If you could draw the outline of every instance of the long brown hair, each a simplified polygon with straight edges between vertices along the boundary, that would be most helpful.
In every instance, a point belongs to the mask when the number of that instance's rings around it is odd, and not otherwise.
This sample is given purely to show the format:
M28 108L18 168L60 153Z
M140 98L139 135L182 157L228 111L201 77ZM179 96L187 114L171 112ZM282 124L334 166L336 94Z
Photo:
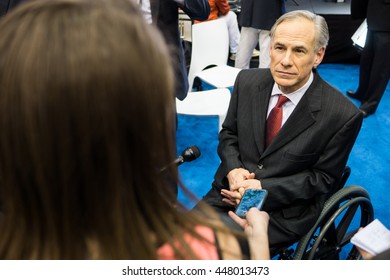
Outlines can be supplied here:
M161 168L174 159L174 114L173 77L167 49L160 35L143 21L137 7L127 1L65 0L37 0L22 4L0 20L0 203L3 217L0 221L0 259L78 259L93 258L116 259L155 259L157 246L168 240L180 228L192 229L191 220L171 204L170 185L178 183L177 168L171 165L162 173Z

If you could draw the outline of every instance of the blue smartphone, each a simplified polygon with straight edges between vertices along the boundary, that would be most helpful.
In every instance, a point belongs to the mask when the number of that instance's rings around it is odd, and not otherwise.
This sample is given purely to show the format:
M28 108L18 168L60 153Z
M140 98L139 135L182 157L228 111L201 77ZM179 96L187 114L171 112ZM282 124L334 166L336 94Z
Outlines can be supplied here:
M244 194L242 198L235 211L235 214L244 219L245 219L246 214L249 210L250 208L255 207L260 210L261 210L266 198L268 194L268 191L263 189L247 189Z

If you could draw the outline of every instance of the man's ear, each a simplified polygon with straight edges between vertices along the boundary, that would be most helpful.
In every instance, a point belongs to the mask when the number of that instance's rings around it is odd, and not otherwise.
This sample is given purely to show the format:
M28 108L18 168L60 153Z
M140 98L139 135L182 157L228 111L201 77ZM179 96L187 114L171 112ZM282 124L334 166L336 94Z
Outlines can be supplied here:
M325 47L323 47L319 49L316 53L316 55L313 67L316 68L317 68L317 67L322 61L324 57L325 53Z

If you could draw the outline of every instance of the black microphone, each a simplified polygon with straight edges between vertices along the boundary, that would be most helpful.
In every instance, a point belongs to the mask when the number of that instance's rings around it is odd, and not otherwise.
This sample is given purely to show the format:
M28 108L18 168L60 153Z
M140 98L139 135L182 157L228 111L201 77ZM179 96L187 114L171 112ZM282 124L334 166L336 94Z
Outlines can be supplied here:
M178 166L185 162L189 162L194 160L198 158L200 155L201 154L199 149L198 147L194 145L194 146L187 147L182 153L173 163L178 165Z
M168 166L173 165L173 164L178 166L185 162L189 162L194 160L198 158L199 157L201 153L198 147L194 145L186 148L179 157L169 164L163 167L160 171L161 172L165 171L166 168L168 168Z

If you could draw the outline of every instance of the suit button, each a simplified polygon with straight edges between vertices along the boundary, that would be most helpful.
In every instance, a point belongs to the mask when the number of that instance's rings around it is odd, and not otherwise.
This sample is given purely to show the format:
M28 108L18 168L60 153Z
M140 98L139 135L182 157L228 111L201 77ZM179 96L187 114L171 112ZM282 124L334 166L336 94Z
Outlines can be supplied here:
M259 170L263 169L264 166L261 164L260 163L257 167L259 168L257 169L261 169Z

